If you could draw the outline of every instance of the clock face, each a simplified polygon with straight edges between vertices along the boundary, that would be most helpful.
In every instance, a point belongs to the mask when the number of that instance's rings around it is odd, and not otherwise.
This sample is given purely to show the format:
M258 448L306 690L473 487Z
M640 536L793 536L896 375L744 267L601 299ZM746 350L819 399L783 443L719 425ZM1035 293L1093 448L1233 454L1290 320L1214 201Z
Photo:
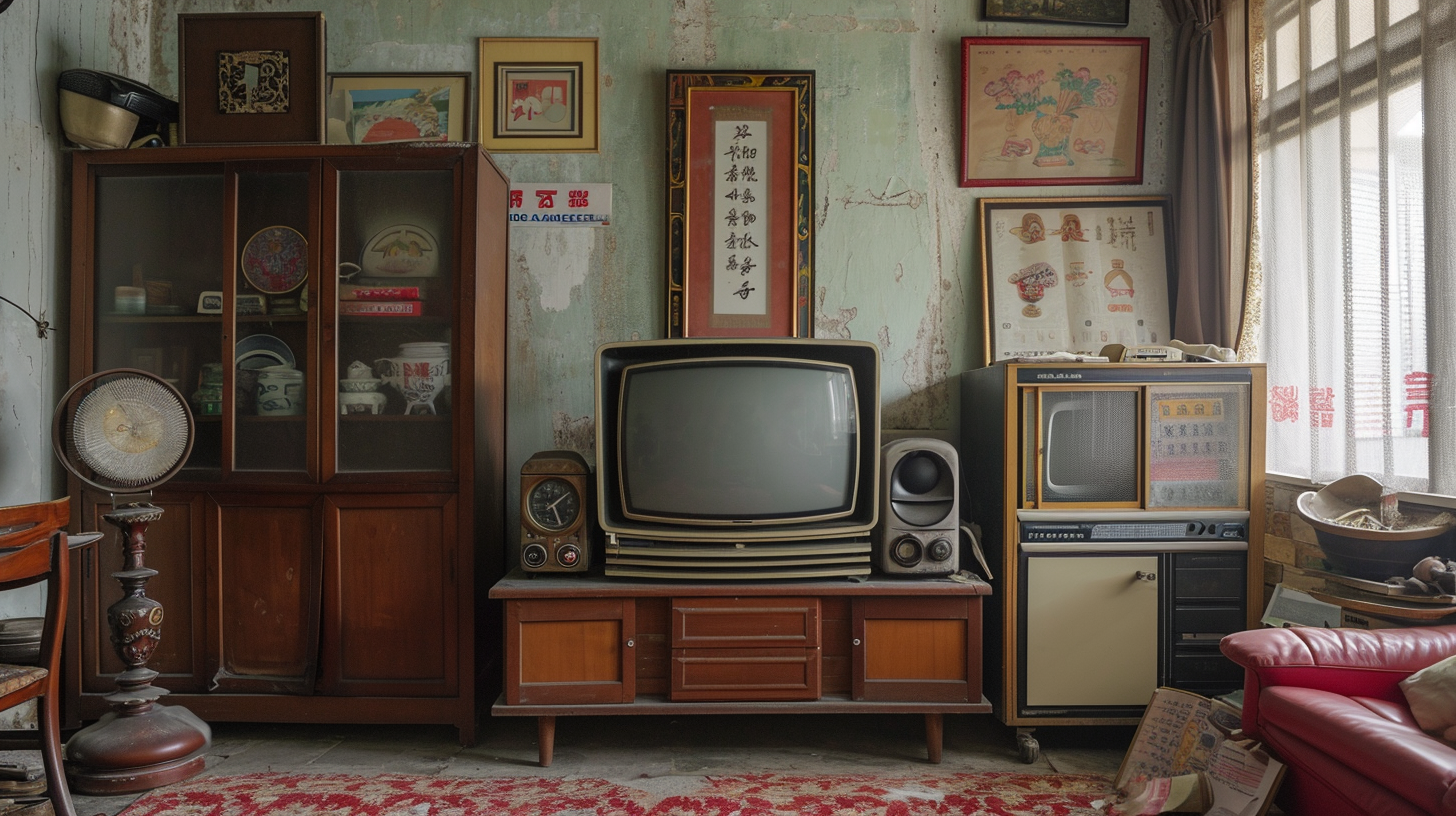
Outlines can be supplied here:
M581 512L581 494L575 485L565 479L553 477L537 483L529 492L526 509L531 521L537 526L547 531L559 531L567 529L575 523Z

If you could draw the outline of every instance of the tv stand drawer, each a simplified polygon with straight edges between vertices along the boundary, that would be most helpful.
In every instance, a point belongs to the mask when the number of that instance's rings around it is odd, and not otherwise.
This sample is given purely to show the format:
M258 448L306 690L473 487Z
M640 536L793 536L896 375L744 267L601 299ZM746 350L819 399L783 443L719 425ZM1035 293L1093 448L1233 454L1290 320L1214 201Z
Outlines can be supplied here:
M821 612L819 598L789 597L713 597L709 598L673 598L671 602L671 645L672 649L695 648L817 648L821 646Z
M804 649L673 649L672 656L670 699L674 701L788 701L817 700L821 694L820 648Z

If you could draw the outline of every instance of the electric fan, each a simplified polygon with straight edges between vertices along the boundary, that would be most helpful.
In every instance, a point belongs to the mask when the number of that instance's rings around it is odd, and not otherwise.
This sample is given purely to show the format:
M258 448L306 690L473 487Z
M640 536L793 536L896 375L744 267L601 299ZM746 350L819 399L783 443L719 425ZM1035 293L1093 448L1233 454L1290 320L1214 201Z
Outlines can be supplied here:
M173 386L152 374L134 369L116 369L95 373L81 380L63 396L53 419L53 442L58 458L70 473L92 487L115 495L147 493L172 477L185 463L191 448L194 426L192 416L182 395Z
M202 770L211 729L187 709L154 703L168 690L151 685L159 673L146 665L161 638L163 605L145 595L145 584L158 572L145 566L146 528L163 516L163 510L149 501L152 490L168 481L184 466L191 451L195 423L183 397L172 385L150 373L134 369L112 369L87 376L67 391L56 408L52 424L52 445L63 466L83 483L110 495L112 509L102 517L121 532L123 568L111 574L122 586L122 597L107 609L112 645L127 668L116 677L117 690L105 696L113 710L66 741L66 755L72 789L85 794L108 795L145 790L185 779Z

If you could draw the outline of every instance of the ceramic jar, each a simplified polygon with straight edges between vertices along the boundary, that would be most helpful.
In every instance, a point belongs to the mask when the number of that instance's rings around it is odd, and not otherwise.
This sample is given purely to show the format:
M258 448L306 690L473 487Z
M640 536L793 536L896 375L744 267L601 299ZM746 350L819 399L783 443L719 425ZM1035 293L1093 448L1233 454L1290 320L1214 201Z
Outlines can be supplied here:
M305 401L303 372L291 367L279 365L258 368L256 405L258 416L301 416L305 410Z
M375 364L382 381L398 391L407 401L405 413L436 413L434 402L436 396L450 386L450 367L449 346L448 342L410 342L401 344L398 356L376 360Z

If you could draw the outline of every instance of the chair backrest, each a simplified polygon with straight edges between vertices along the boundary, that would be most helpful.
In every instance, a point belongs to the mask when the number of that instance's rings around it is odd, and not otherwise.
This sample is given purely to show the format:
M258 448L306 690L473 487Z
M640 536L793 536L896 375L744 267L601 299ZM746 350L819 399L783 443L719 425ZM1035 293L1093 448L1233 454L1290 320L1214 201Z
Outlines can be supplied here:
M66 526L69 521L69 497L53 501L0 508L0 591L46 582L47 587L45 621L42 634L41 664L54 672L58 670L60 656L59 643L66 611L68 587L68 563Z

